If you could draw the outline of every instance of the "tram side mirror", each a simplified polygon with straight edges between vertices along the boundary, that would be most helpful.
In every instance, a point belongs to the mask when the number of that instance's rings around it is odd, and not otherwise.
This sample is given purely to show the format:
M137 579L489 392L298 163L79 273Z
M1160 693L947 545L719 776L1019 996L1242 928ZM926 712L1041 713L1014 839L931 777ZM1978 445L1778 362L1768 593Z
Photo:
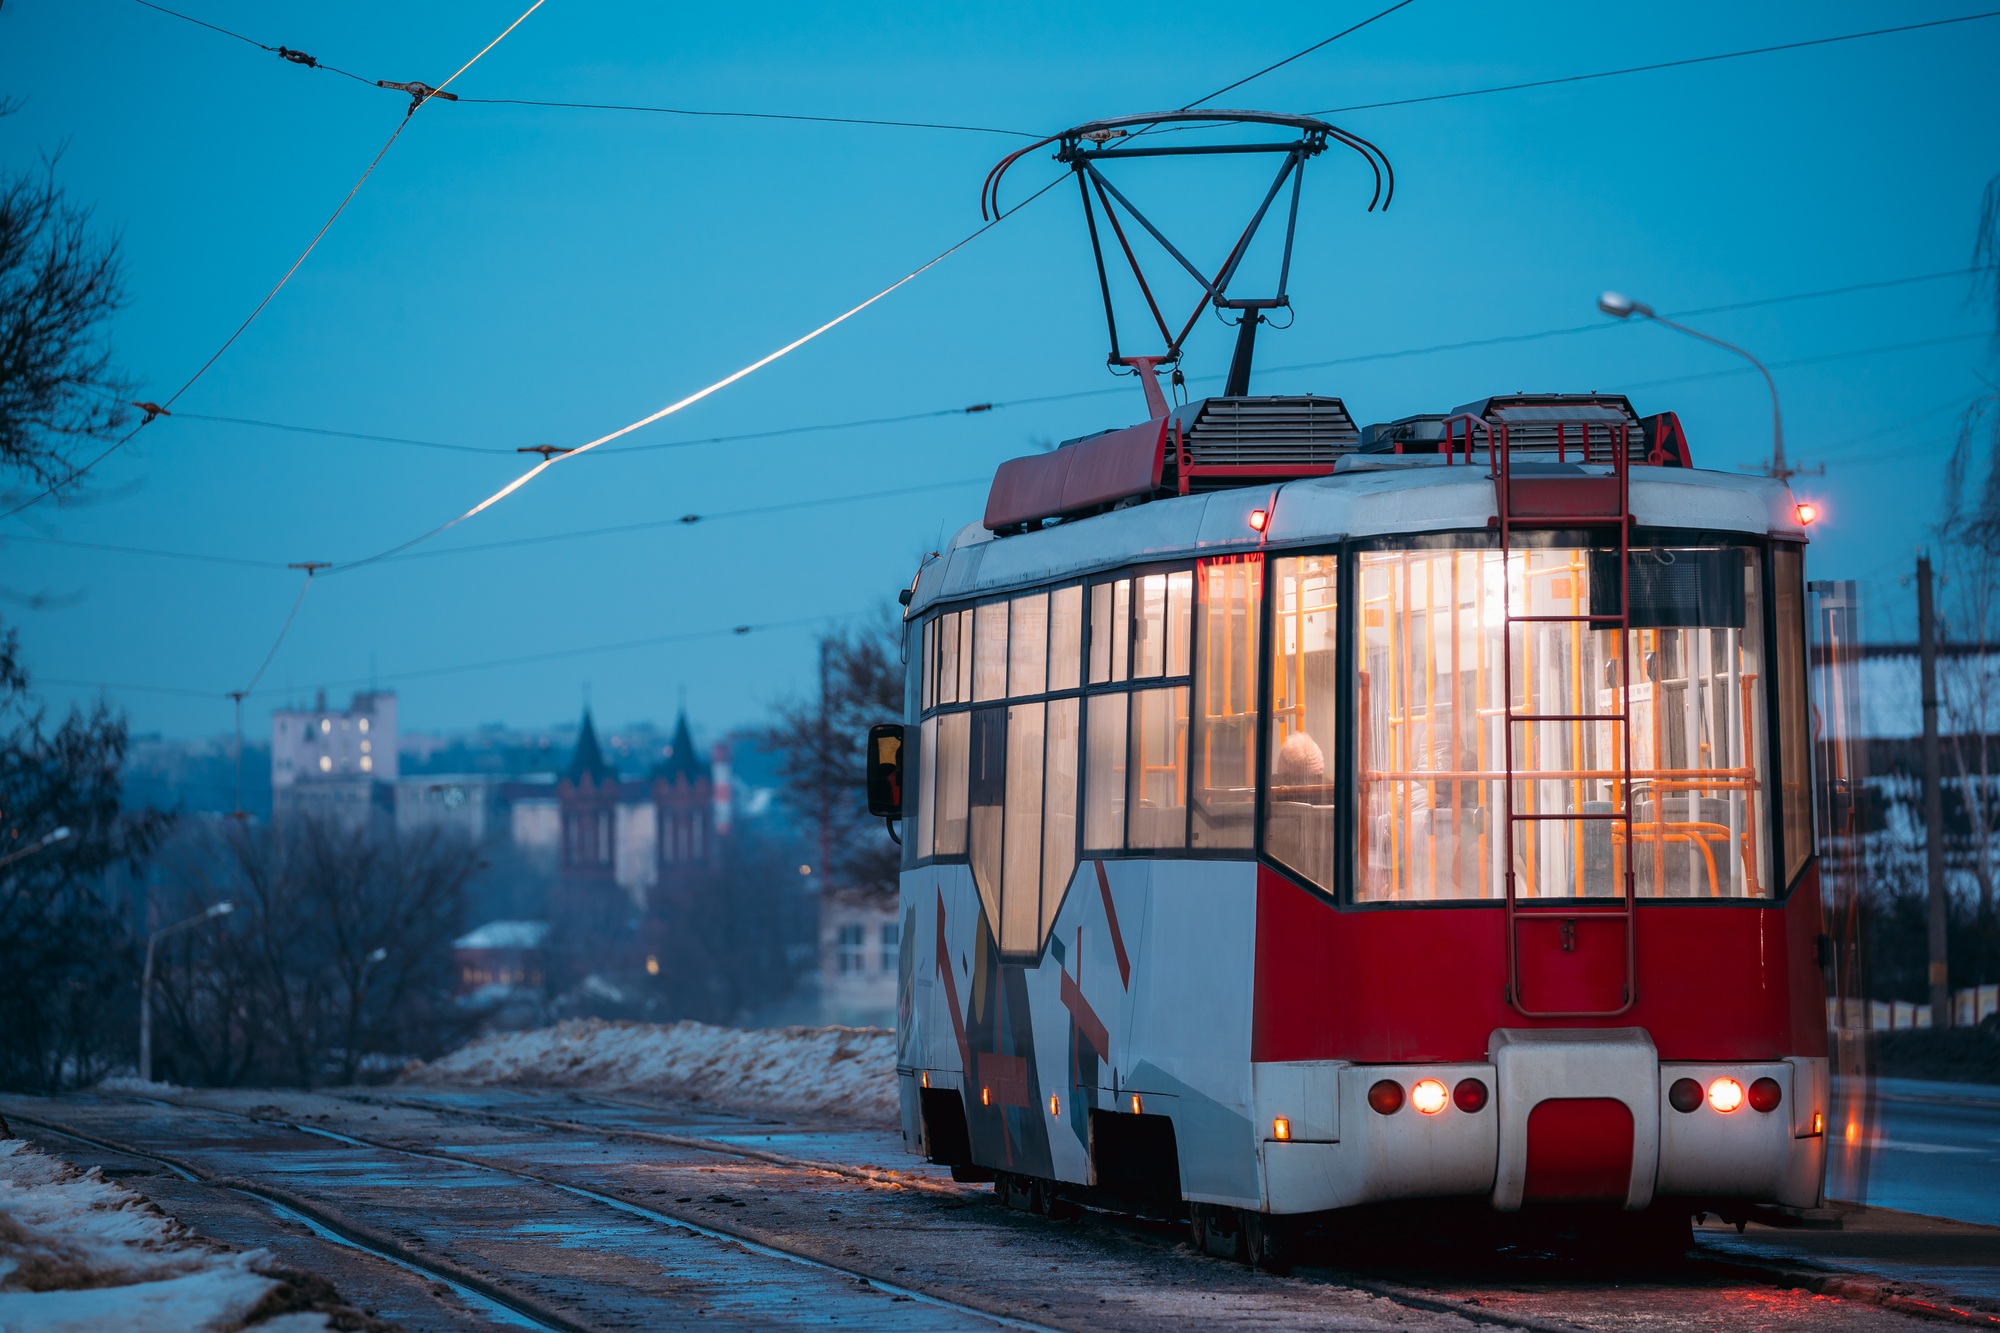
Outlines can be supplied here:
M903 816L903 753L904 727L900 724L879 724L870 728L867 740L866 780L869 811L872 816L897 819Z

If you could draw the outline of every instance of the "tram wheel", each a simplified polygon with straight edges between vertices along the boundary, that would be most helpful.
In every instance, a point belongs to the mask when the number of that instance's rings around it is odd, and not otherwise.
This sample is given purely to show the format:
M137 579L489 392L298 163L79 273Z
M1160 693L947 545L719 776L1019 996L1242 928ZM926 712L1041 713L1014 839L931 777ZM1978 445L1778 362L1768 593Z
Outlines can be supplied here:
M1246 1260L1244 1214L1234 1208L1191 1202L1188 1206L1193 1242L1199 1250L1214 1257L1240 1262Z
M1278 1274L1288 1273L1295 1262L1296 1228L1290 1219L1261 1212L1247 1210L1241 1213L1241 1233L1247 1260L1256 1267Z
M1039 1214L1047 1212L1046 1194L1043 1183L1039 1179L1010 1172L997 1172L995 1180L995 1192L1006 1206L1029 1213Z

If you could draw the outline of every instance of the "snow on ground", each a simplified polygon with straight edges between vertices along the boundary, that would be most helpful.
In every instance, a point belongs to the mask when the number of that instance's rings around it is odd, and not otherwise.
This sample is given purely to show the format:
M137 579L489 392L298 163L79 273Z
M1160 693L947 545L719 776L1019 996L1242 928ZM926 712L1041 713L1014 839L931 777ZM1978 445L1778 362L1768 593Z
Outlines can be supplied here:
M214 1249L140 1196L106 1180L94 1169L86 1173L21 1141L0 1139L0 1333L220 1333L250 1325L264 1333L304 1333L328 1328L324 1314L269 1314L282 1280L261 1271L269 1262L268 1252L226 1253Z
M666 1025L586 1019L566 1021L548 1028L489 1036L435 1061L410 1068L401 1081L420 1084L519 1084L635 1091L695 1098L735 1107L836 1114L890 1123L897 1115L894 1033L880 1028L810 1027L731 1029L690 1022Z

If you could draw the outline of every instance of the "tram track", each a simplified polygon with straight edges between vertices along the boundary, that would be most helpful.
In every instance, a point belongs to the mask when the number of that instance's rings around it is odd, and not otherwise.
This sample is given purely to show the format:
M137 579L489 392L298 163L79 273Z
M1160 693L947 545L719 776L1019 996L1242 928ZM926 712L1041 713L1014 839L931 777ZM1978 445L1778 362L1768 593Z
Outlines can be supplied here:
M365 1105L388 1105L471 1120L654 1143L836 1175L880 1187L921 1189L941 1194L962 1195L963 1190L891 1171L798 1157L697 1136L672 1134L635 1127L522 1115L486 1108L471 1108L419 1098L330 1093L339 1100ZM1915 1297L1893 1284L1854 1274L1794 1269L1708 1254L1689 1255L1688 1270L1869 1305L1928 1320L1987 1328L2000 1327L2000 1320L1988 1314ZM1495 1311L1480 1304L1337 1268L1304 1264L1296 1276L1355 1289L1413 1310L1453 1315L1480 1326L1521 1329L1531 1333L1585 1333L1579 1325ZM649 1103L570 1092L571 1100L615 1109L657 1113L667 1109ZM1128 1235L1133 1234L1120 1215L1086 1209L1100 1224Z
M243 1108L131 1095L105 1099L87 1128L26 1107L8 1112L25 1124L163 1167L182 1179L239 1192L331 1239L451 1287L461 1299L518 1326L599 1332L598 1306L587 1291L560 1306L514 1289L518 1279L556 1290L563 1270L510 1268L455 1220L440 1229L406 1225L369 1193L371 1168L326 1160L313 1179L362 1186L351 1202L380 1226L350 1214L346 1196L333 1205L247 1174L227 1158L207 1166L179 1154L161 1135L184 1136L193 1147L268 1154L275 1171L296 1171L303 1148L250 1138L240 1150L204 1137L198 1119L174 1126L125 1121L117 1105L258 1125L365 1153L434 1164L401 1184L467 1198L436 1166L506 1179L571 1200L567 1207L509 1201L507 1207L551 1226L589 1224L588 1209L608 1210L655 1234L686 1233L684 1244L724 1243L762 1261L794 1265L968 1322L1036 1330L1092 1326L1093 1314L1113 1326L1154 1326L1160 1313L1252 1315L1298 1327L1379 1301L1378 1320L1565 1333L1611 1326L1693 1328L1684 1318L1723 1298L1724 1287L1789 1290L1791 1302L1831 1296L1850 1306L1816 1305L1828 1328L1874 1328L1901 1315L1989 1327L2000 1321L1861 1274L1758 1264L1713 1254L1693 1258L1654 1292L1627 1276L1528 1274L1478 1261L1368 1272L1309 1257L1287 1281L1189 1251L1180 1230L1086 1209L1084 1227L1053 1225L987 1205L986 1194L879 1169L669 1129L685 1108L572 1094L555 1107L469 1105L410 1096L328 1091ZM708 1179L735 1193L766 1191L744 1229L710 1219ZM842 1125L768 1125L774 1137L792 1133L844 1153ZM644 1199L661 1183L701 1197L702 1221ZM669 1128L571 1118L572 1108L660 1117ZM644 1244L619 1242L602 1253L614 1264L644 1255ZM659 1157L601 1145L617 1139L675 1150ZM1064 1260L1061 1277L1033 1278L1035 1256ZM883 1191L884 1210L856 1211L856 1190ZM883 1151L878 1131L857 1135L862 1153ZM451 1125L483 1125L488 1135L454 1138ZM1121 1293L1136 1279L1150 1294L1132 1304ZM824 1225L837 1207L860 1229ZM495 1162L487 1153L539 1155L540 1160ZM1045 1320L1016 1312L1053 1299ZM998 1310L959 1295L990 1292ZM420 1253L386 1232L386 1225L424 1247ZM489 1273L465 1267L466 1257L488 1262ZM897 1280L905 1262L924 1277ZM382 1129L356 1127L380 1112ZM976 1214L937 1213L971 1206Z
M56 1121L15 1111L12 1120L104 1151L158 1164L185 1181L250 1197L280 1217L298 1222L326 1240L356 1250L430 1281L442 1283L473 1308L500 1317L503 1323L554 1333L608 1333L530 1297L507 1289L472 1270L448 1260L417 1254L390 1234L280 1186L208 1172L191 1161L83 1131Z
M738 1246L750 1253L861 1282L893 1299L912 1301L1026 1333L1062 1333L1057 1328L910 1287L864 1271L811 1256L738 1232L575 1184L550 1175L451 1152L418 1148L319 1127L282 1117L154 1097L134 1097L127 1100L184 1111L225 1116L255 1124L274 1124L297 1133L406 1157L472 1168L554 1189L647 1222ZM379 1258L431 1274L450 1285L462 1285L545 1327L568 1333L606 1333L534 1299L509 1290L458 1264L413 1254L392 1236L283 1188L233 1177L204 1176L197 1165L81 1132L47 1119L16 1113L15 1118L106 1150L158 1162L189 1180L252 1195L305 1215ZM841 1169L837 1164L805 1163L754 1150L736 1151L734 1146L692 1138L680 1146L814 1170L824 1170L876 1184L864 1173ZM607 1131L580 1122L561 1126L565 1131L602 1135ZM437 1113L437 1106L412 1100L405 1108ZM366 1105L369 1098L336 1098Z

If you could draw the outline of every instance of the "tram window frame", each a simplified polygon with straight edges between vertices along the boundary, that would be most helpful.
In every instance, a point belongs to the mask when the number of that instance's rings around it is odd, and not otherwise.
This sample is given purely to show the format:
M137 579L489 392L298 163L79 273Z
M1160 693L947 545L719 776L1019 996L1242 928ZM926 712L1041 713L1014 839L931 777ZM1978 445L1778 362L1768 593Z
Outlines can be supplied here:
M1458 529L1434 532L1386 534L1266 550L1259 731L1268 733L1272 704L1270 674L1275 646L1273 623L1278 599L1271 585L1277 559L1319 555L1338 557L1339 617L1337 707L1345 729L1336 741L1336 854L1333 884L1315 884L1271 854L1267 846L1269 757L1260 751L1255 851L1257 860L1340 910L1447 910L1482 907L1504 909L1505 897L1390 901L1359 901L1359 855L1356 766L1357 739L1363 724L1358 717L1359 555L1369 551L1498 549L1500 537L1490 529ZM1781 868L1793 859L1786 853L1779 807L1785 769L1780 736L1773 550L1782 544L1763 534L1727 530L1645 527L1631 531L1628 547L1738 547L1754 553L1758 564L1764 654L1771 664L1759 688L1765 723L1763 798L1767 829L1763 870L1769 888L1763 896L1696 898L1639 896L1641 907L1783 909L1814 860L1809 853L1788 879ZM1514 549L1595 549L1609 544L1603 533L1590 530L1540 530L1515 534ZM1562 899L1580 904L1617 901L1610 898ZM1803 583L1803 546L1788 544L1800 551L1801 587Z
M960 827L937 802L951 779L946 771L954 757L970 764L972 713L1044 704L1042 803L1040 950L1068 885L1085 860L1140 858L1254 861L1255 835L1233 846L1203 846L1194 840L1194 745L1204 613L1203 556L1182 559L1094 569L1060 580L926 609L920 644L922 686L913 693L919 763L915 827L931 831L931 841L913 846L905 866L973 863L972 791L951 793L965 802L963 840L942 853L935 844L948 827ZM1133 843L1131 755L1136 739L1129 720L1143 706L1134 699L1156 691L1168 694L1169 753L1178 759L1177 806L1161 807L1156 825L1178 825L1179 839L1159 847ZM1090 734L1093 711L1115 706L1125 715L1125 762L1120 779L1117 846L1094 846L1087 833L1091 812ZM1047 614L1031 617L1044 635L1040 692L1013 693L1013 665L1021 658L1010 638L1018 603L1036 600ZM1160 579L1160 668L1178 673L1137 677L1142 638L1139 626L1149 579ZM1006 662L1010 681L1002 695L973 690L974 663ZM1049 862L1060 851L1050 820L1059 819L1072 829L1069 877L1060 887L1047 881L1062 868ZM1010 640L1003 648L969 631L1008 624ZM1066 744L1072 734L1076 751L1073 762L1052 763L1049 745ZM1074 726L1059 728L1051 722L1061 701L1074 701ZM954 715L969 719L954 725L966 738L959 747L941 735ZM1265 649L1261 604L1252 651L1260 665ZM1051 794L1050 782L1074 777L1074 792ZM996 927L1008 911L1004 868ZM1030 950L1003 949L1004 956L1021 957ZM1260 551L1258 582L1264 577Z

